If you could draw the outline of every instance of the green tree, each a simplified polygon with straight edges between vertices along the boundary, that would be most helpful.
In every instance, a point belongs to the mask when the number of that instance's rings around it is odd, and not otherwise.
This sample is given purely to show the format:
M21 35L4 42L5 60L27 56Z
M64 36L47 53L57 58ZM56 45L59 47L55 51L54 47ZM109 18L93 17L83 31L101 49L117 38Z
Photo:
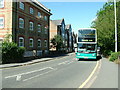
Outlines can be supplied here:
M52 47L56 47L57 51L58 51L62 48L64 47L63 40L61 36L59 35L55 35L54 38L51 39Z
M16 43L12 42L10 42L10 40L12 37L12 35L11 34L7 34L4 39L3 43L2 44L2 63L8 63L17 62L21 62L22 61L25 50L25 48L23 47L18 47Z
M92 27L97 29L98 45L101 46L103 54L109 55L111 51L112 51L116 50L114 49L115 45L115 27L114 12L114 3L112 2L107 2L109 3L105 3L103 7L103 8L100 9L97 13L97 18L96 20L92 22ZM120 2L118 2L117 5L117 18L119 17L120 19L120 16L118 16L118 7L120 7ZM120 37L120 30L119 32L120 27L119 25L118 30L118 37ZM118 21L117 19L117 24L120 25L119 19ZM118 48L120 48L120 45L118 45ZM119 39L118 41L120 41Z

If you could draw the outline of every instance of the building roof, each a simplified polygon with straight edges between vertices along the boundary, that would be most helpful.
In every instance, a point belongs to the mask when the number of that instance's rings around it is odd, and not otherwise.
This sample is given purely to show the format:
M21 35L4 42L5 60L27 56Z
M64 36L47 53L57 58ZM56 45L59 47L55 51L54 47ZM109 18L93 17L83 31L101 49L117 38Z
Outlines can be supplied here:
M46 11L51 15L53 15L49 12L52 11L46 7L37 0L29 0L29 1L34 3L35 5L36 3L36 6L40 7L44 10Z
M49 12L51 10L47 8L37 0L31 0L36 3L46 10L47 11Z
M64 20L64 18L60 20L50 20L56 25L61 25L62 21Z

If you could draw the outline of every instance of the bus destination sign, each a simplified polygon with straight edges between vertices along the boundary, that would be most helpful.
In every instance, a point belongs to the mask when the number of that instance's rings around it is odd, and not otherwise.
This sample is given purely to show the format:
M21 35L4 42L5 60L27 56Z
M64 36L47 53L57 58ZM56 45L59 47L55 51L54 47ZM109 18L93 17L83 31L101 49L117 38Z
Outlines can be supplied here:
M78 42L95 42L95 38L78 38Z

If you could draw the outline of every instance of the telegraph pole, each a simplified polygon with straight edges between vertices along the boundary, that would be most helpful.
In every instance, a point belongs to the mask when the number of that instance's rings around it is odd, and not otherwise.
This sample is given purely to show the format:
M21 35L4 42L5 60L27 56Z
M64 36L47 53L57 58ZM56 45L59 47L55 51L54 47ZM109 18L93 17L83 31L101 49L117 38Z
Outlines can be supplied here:
M115 21L115 52L117 52L117 22L116 9L116 0L114 0L114 9Z

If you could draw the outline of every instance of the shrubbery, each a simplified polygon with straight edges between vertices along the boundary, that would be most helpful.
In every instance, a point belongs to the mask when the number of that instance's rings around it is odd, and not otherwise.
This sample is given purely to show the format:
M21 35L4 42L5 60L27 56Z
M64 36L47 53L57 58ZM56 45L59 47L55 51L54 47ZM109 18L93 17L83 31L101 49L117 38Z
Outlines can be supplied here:
M115 52L113 53L112 53L109 60L112 61L114 61L118 59L118 56L120 56L120 52Z
M112 53L112 51L110 50L104 50L103 53L104 56L107 57L111 55Z
M18 47L16 43L12 42L3 42L2 45L2 63L7 63L16 62L20 62L22 60L25 49L24 47Z

